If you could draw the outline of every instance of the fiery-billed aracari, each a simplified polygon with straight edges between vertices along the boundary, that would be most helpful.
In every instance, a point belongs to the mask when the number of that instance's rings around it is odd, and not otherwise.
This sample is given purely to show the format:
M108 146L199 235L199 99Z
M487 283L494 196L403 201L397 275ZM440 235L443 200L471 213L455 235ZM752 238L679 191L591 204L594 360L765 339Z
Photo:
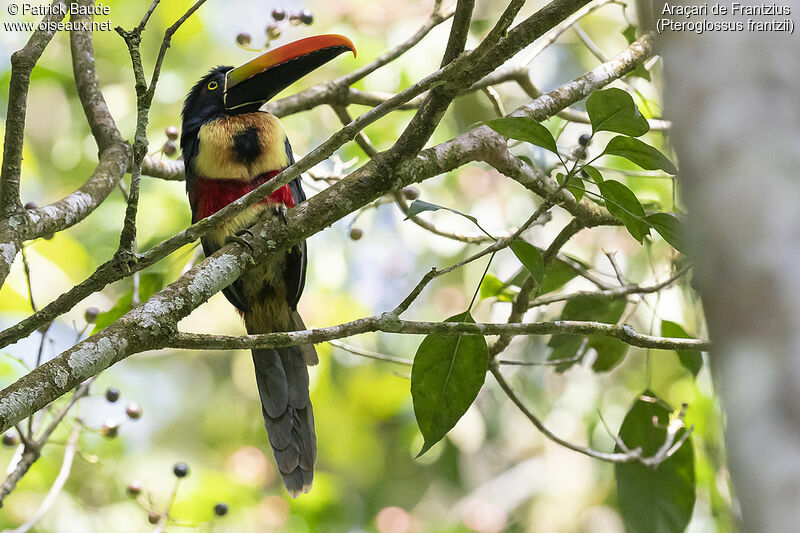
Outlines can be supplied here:
M294 162L290 144L278 119L273 115L258 110L264 103L297 80L345 51L355 49L347 38L336 35L321 35L294 42L268 52L237 68L222 66L214 68L193 87L185 100L180 144L185 164L186 186L194 222L201 220L269 180ZM311 403L309 397L307 364L315 364L318 358L312 345L252 350L256 379L269 441L287 490L295 497L311 488L316 452L316 441ZM250 334L305 329L296 307L304 286L307 260L306 247L304 242L287 252L276 253L243 275L222 292L241 314ZM203 249L207 257L262 216L283 216L282 209L290 208L306 199L298 177L262 201L223 223L202 237Z

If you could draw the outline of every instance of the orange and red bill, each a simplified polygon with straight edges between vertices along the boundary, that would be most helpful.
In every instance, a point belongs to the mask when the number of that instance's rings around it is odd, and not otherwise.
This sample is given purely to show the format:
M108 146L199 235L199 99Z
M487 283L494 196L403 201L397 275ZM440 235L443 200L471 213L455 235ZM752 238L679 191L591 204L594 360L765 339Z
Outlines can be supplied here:
M349 50L356 54L356 50L352 42L344 36L333 34L327 34L302 39L269 51L254 59L229 71L226 75L224 92L225 106L229 110L252 106L257 108L299 79L341 54Z

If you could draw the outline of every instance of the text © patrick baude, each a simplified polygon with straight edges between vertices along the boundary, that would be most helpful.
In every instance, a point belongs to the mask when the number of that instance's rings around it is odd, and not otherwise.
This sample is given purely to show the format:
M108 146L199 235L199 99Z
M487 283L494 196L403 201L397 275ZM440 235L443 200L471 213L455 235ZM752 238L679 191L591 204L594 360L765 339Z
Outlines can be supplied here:
M63 4L55 4L33 5L29 3L20 3L21 15L33 15L37 16L44 15L106 15L110 15L111 10L110 6L99 3L92 5L81 5L77 3Z

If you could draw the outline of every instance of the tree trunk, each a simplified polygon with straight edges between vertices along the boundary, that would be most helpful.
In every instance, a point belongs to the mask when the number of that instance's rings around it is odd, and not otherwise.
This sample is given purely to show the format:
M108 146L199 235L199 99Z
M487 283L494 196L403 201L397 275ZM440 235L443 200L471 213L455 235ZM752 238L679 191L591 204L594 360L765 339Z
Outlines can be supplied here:
M727 419L726 440L735 492L740 502L744 530L762 533L794 531L800 523L800 272L800 224L798 218L800 194L800 40L786 33L747 32L747 17L705 17L707 21L743 21L745 32L665 32L660 44L666 71L666 115L674 121L673 141L679 154L682 197L688 207L693 259L696 265L696 283L703 299L712 341L711 363L718 382Z

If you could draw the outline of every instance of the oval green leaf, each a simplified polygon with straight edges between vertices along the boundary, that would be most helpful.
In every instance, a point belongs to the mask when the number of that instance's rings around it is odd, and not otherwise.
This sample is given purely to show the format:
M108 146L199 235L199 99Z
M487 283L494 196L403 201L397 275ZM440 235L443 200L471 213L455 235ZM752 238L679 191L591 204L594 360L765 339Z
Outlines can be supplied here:
M469 215L458 210L443 206L417 199L412 202L408 209L406 220L423 212L430 211L445 210L463 217L473 223L484 233L491 237L491 235L482 228L476 217Z
M592 348L598 354L592 367L595 372L606 372L619 364L627 353L628 345L618 339L597 335L584 336L580 335L552 335L548 345L552 350L548 357L549 361L568 359L566 363L556 366L556 372L563 372L579 361L575 357L586 339L586 348ZM627 305L627 301L624 297L614 299L593 295L582 295L568 301L563 310L560 319L565 320L584 321L588 320L610 324L618 323Z
M648 121L642 115L631 97L626 91L616 88L612 88L595 92L587 99L586 108L594 132L603 131L609 131L637 137L647 133L650 129Z
M502 302L512 302L516 294L515 292L508 288L508 287L503 281L492 275L487 273L481 282L480 289L480 298L483 299L495 297Z
M123 296L122 295L113 307L107 311L99 313L94 325L92 332L94 334L100 331L120 318L132 309L133 293L133 289L129 289ZM152 295L161 290L164 286L164 275L160 273L152 272L140 274L139 287L139 302L146 302Z
M644 169L649 170L662 170L669 174L673 175L677 174L677 169L674 165L665 155L655 148L637 139L623 136L615 136L607 145L602 155L615 155L625 158Z
M684 531L690 520L695 501L695 482L692 438L690 435L679 449L655 469L637 462L616 464L615 471L620 511L628 533L679 533ZM620 429L619 438L629 449L641 448L644 457L652 457L665 441L671 410L650 391L645 391L634 404L626 416ZM680 438L685 429L680 429L676 441ZM614 451L622 452L618 444Z
M597 184L606 203L606 207L611 215L618 219L623 223L634 238L641 243L644 237L648 235L650 231L650 225L644 220L645 212L639 201L631 190L623 184L614 180L607 180Z
M590 165L584 165L581 169L583 173L585 173L596 185L604 181L603 177L599 170L594 167Z
M517 238L509 245L513 252L536 282L538 288L541 286L544 274L544 265L541 253L533 246L520 238Z
M414 358L411 377L411 389L414 411L418 426L424 438L424 444L417 457L423 454L444 437L463 415L474 401L484 382L488 367L489 353L485 338L481 335L445 335L429 334L421 343ZM475 322L468 311L447 319L448 322Z
M662 236L664 240L680 252L686 253L687 246L684 227L679 219L673 215L666 213L654 213L645 217L645 221Z
M554 153L558 153L556 142L549 130L544 126L535 120L525 117L504 117L485 122L487 125L498 133L509 138L529 143L546 149Z
M694 350L677 350L676 352L680 361L681 365L695 376L701 370L703 362L700 351ZM661 333L662 337L677 338L694 338L688 334L682 326L674 322L666 320L662 320L661 325Z

